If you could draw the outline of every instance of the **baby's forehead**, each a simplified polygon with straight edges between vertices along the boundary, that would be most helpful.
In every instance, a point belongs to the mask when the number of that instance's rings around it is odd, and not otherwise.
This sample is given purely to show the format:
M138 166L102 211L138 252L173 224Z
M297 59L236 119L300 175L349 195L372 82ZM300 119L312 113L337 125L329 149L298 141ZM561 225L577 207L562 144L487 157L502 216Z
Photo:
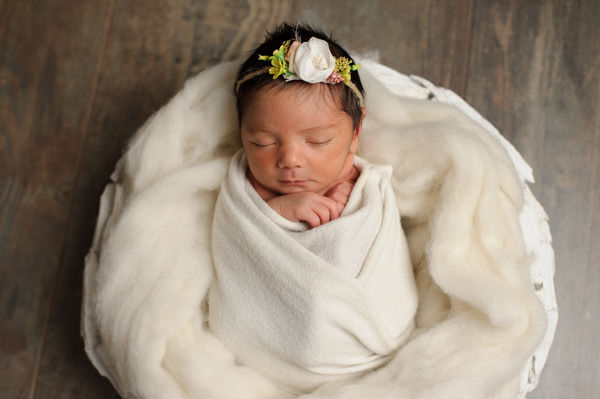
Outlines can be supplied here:
M282 84L264 87L258 90L249 97L245 109L249 113L261 113L269 110L269 116L276 118L293 114L304 114L308 117L317 119L322 117L331 118L341 118L345 113L341 100L329 89L327 84L315 84L297 83L292 83Z
M352 131L352 124L349 116L341 110L335 110L328 112L324 107L314 107L310 105L297 107L289 104L279 104L272 107L252 107L252 111L247 113L242 122L242 130L250 134L257 134L264 133L269 134L290 133L306 135L310 135L314 133L321 133L328 130L341 131Z

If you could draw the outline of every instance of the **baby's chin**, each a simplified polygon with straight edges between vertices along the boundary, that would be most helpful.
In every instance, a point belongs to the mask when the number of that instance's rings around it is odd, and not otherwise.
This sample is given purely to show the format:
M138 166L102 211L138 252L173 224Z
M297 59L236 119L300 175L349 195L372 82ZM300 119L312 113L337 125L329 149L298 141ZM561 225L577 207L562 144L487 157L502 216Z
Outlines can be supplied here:
M278 182L271 184L267 182L260 182L257 180L250 174L248 177L252 185L261 198L266 201L274 197L284 195L306 192L315 192L321 194L323 194L322 190L315 189L310 182L302 183L298 183L282 184Z
M316 187L316 188L311 185L307 183L304 184L300 183L293 184L279 184L274 187L273 191L280 195L292 194L296 193L307 192L313 192L323 194L324 189L320 187Z
M276 195L285 195L298 193L311 192L321 195L325 195L330 187L320 184L315 184L315 182L308 181L304 183L295 183L281 184L279 181L275 184L270 185L266 185L262 184L266 189L270 191Z

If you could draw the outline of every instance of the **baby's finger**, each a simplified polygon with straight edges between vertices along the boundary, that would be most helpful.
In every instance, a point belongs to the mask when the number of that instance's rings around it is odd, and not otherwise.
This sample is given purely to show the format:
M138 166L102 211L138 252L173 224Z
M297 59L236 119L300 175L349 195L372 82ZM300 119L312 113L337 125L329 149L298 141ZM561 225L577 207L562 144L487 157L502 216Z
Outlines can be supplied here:
M303 220L312 228L316 227L320 225L328 222L331 218L329 209L323 201L324 197L319 196L313 198L304 211Z
M330 193L327 197L337 202L337 203L344 204L347 202L348 198L349 197L342 192L335 190Z
M348 196L349 196L354 186L354 183L349 181L344 181L336 187L337 190Z
M303 221L308 224L310 228L314 228L319 226L324 223L320 215L312 209L311 209L302 217L302 221Z
M343 211L343 204L341 208L340 209L339 203L335 200L331 198L326 197L322 197L322 202L323 206L327 208L328 214L328 221L338 218L341 213L342 209Z
M314 203L312 209L310 210L314 213L313 214L317 216L318 220L318 222L317 226L320 225L327 223L330 219L331 218L329 209L324 204L320 203ZM310 227L314 227L316 226L312 226Z
M354 185L350 181L345 181L330 189L326 194L327 197L337 200L345 198L347 199L351 193ZM344 203L347 201L343 201Z

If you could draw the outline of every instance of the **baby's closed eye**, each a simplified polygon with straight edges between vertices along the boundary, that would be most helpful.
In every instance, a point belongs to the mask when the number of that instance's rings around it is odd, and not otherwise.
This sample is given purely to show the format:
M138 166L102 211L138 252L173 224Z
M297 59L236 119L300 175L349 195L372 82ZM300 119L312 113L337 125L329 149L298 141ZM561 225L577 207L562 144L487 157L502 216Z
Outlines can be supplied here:
M276 144L276 142L272 140L254 140L249 142L256 147L266 147L271 146Z
M333 138L311 138L307 140L307 143L317 145L324 145L329 143L333 141Z

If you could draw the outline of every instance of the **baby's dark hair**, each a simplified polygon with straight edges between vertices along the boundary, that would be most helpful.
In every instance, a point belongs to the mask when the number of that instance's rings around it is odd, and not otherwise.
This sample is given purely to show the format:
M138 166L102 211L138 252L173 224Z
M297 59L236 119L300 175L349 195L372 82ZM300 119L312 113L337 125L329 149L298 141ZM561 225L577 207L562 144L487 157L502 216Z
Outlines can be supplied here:
M242 81L236 89L238 120L241 123L245 107L253 94L266 87L281 89L293 87L298 90L302 90L312 85L301 80L285 81L283 76L273 80L273 75L266 72L257 74L249 79L246 78L270 65L264 61L259 60L259 55L272 55L285 41L299 39L303 43L314 37L327 41L331 52L334 57L345 57L352 60L349 54L336 42L329 36L319 30L303 24L291 25L287 23L282 23L273 32L267 33L265 41L254 50L242 65L235 82ZM351 117L354 129L358 128L362 120L362 111L361 100L348 85L341 83L336 84L326 84L334 99L339 100L344 111ZM358 71L351 71L351 81L364 98L365 93L359 76Z

